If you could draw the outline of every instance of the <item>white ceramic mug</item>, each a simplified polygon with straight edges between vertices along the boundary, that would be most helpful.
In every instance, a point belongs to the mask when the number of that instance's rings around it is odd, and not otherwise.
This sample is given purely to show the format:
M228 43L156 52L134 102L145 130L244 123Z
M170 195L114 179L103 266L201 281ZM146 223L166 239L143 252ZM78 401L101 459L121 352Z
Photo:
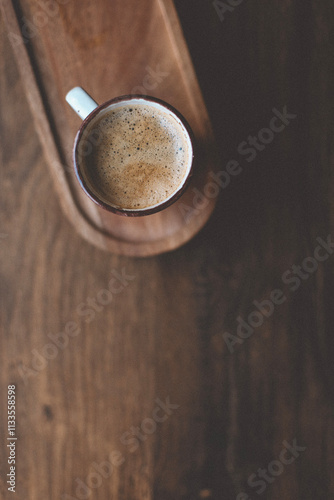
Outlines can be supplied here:
M152 97L140 95L127 95L115 98L98 105L81 87L75 87L66 94L66 100L73 109L83 120L75 139L73 153L73 157L75 172L79 182L82 188L89 197L97 204L107 210L120 215L131 216L139 216L148 215L160 211L175 202L183 193L188 185L193 171L194 149L194 139L190 127L184 118L175 108L161 100ZM165 199L153 205L137 209L117 206L108 200L94 183L87 173L84 160L85 156L89 155L94 147L94 143L97 139L92 132L95 124L108 112L119 108L127 104L136 105L143 104L150 107L175 119L181 128L184 139L187 145L186 169L185 174L178 188Z

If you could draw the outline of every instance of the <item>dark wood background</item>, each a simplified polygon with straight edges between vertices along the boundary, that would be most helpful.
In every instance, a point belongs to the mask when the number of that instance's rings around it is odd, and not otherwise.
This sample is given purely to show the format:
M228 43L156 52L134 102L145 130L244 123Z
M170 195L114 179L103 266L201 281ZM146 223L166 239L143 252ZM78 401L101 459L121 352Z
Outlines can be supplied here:
M282 274L314 253L318 237L325 239L333 232L333 38L334 4L329 0L282 0L242 2L221 21L211 1L178 0L176 4L214 127L224 166L230 159L239 159L244 171L222 192L215 214L199 235L179 250L153 258L134 259L106 254L82 240L62 214L34 128L5 28L1 23L0 135L1 145L1 240L1 426L2 430L0 481L1 498L12 498L6 490L7 459L6 436L6 385L17 384L17 498L21 500L93 498L99 500L190 500L204 498L223 500L267 498L271 500L334 499L333 410L334 341L333 336L333 255L294 290L282 282ZM264 300L278 287L288 297L243 344L236 344L231 354L223 338L224 331L236 335L237 317L247 318L255 308L253 300ZM298 116L250 164L237 152L238 144L268 125L275 109L284 109ZM107 287L113 270L123 270L135 278L88 323L77 314L77 306ZM249 477L279 459L283 441L295 442L306 449L268 484L261 496L247 482ZM132 451L120 441L121 436L151 417L158 398L180 406ZM69 321L76 321L81 331L33 373L25 372L50 341L48 334L60 333ZM101 484L85 493L76 491L78 479L87 484L89 475L117 449L126 459Z

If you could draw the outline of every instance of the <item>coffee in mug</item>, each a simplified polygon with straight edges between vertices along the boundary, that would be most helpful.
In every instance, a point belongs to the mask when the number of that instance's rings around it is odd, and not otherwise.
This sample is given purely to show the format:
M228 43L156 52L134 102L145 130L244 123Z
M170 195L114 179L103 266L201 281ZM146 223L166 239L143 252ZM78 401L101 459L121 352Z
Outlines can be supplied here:
M189 126L181 115L169 105L159 100L142 96L125 96L113 100L95 108L84 121L75 141L74 158L76 173L84 190L94 201L109 210L126 215L145 215L160 210L175 201L182 193L190 177L193 160L193 149L192 136Z

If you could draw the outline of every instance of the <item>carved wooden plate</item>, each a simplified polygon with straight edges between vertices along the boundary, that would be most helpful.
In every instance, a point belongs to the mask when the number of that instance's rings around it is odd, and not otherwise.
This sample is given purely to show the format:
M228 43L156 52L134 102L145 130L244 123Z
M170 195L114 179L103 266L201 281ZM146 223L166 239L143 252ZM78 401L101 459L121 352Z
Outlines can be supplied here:
M8 32L24 83L36 126L64 212L80 234L95 245L112 253L143 257L173 250L191 239L205 224L214 208L215 198L203 197L203 189L216 165L215 148L211 125L172 0L140 0L117 0L80 0L80 7L74 0L60 0L45 3L28 0L2 0L2 9L8 28ZM80 125L80 120L65 101L65 95L73 86L82 86L99 103L120 95L140 93L157 97L169 103L181 112L192 128L197 144L196 170L189 188L176 203L161 212L144 217L128 218L107 212L95 205L82 191L74 175L72 163L72 147L75 135Z

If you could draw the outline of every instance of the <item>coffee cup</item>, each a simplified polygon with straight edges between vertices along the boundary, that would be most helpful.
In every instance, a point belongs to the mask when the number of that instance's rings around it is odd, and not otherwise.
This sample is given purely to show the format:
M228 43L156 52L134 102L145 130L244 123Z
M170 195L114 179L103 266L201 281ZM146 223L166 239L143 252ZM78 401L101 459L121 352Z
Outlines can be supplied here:
M127 95L115 98L98 105L81 87L75 87L66 94L66 100L74 110L83 120L75 139L73 153L74 168L78 180L85 193L99 206L111 212L126 216L145 216L161 211L176 201L184 192L188 185L193 172L194 144L192 131L183 116L174 107L159 99L142 95Z

